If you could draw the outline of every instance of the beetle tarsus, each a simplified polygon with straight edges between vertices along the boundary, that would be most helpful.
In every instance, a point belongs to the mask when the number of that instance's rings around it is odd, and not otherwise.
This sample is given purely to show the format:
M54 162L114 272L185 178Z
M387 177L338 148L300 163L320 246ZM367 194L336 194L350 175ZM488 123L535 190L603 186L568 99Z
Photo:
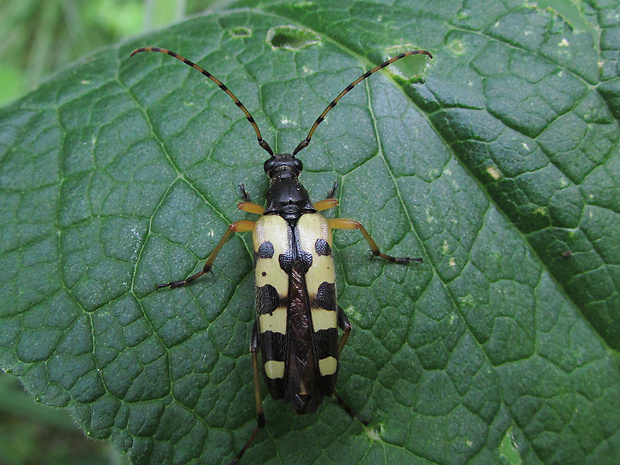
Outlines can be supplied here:
M235 457L229 464L229 465L233 465L237 464L249 446L253 441L262 428L262 426L258 425L254 431L253 433L245 444Z
M371 255L370 260L376 257L379 257L388 261L392 263L404 265L408 265L412 262L423 262L423 258L399 257L395 257L384 254L378 251L371 250Z
M168 287L172 289L179 288L188 284L204 274L211 271L211 266L206 265L203 270L198 272L184 280L178 281L172 281L168 283L164 284L160 284L156 285L156 289L160 289Z
M163 284L158 284L156 285L156 289L170 288L173 289L181 287L186 283L185 279L184 281L176 281L170 282Z
M395 263L399 264L403 264L407 265L414 261L419 262L423 262L423 259L421 258L414 258L406 257L402 257L400 258L395 258Z
M344 401L336 391L335 390L333 394L338 403L345 412L352 418L356 419L361 422L364 426L368 426L369 422L359 417L357 413L347 404Z
M328 193L326 198L328 199L332 199L335 198L335 194L338 186L338 182L336 181L334 181L333 185L329 192Z
M179 288L191 281L185 280L181 280L183 281L173 281L168 283L156 285L156 289L160 289L167 288L174 289Z
M242 198L244 202L251 202L251 199L249 194L245 188L244 184L240 184L239 187L240 190L242 195Z

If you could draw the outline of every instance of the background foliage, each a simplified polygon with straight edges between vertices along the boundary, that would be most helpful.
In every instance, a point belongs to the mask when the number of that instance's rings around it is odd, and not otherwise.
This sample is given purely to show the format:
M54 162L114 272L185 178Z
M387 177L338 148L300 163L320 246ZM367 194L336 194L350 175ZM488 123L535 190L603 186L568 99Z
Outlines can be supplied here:
M112 44L124 38L169 24L206 9L212 4L213 0L92 0L87 2L60 0L15 0L0 1L0 36L4 39L0 43L0 105L5 104L36 88L45 77L99 47ZM55 409L50 411L43 405L37 404L21 393L19 381L0 373L0 464L20 464L125 463L121 456L103 443L95 443L85 438L65 411Z
M339 384L341 393L371 424L366 429L328 402L315 416L298 417L279 403L265 402L270 425L248 452L248 462L391 463L617 463L619 455L618 290L619 235L618 66L620 11L617 3L587 2L558 12L519 2L397 2L389 4L353 1L337 6L321 2L243 4L95 53L1 112L0 185L2 216L0 364L20 377L37 400L66 408L91 436L110 439L138 463L217 463L232 456L252 430L254 420L247 340L251 326L252 279L248 237L234 238L218 260L215 275L180 291L154 293L153 284L186 275L196 268L229 223L244 216L236 210L235 188L242 181L260 202L267 182L259 176L263 158L244 119L225 94L170 57L155 55L126 56L137 45L164 45L193 58L227 83L251 110L269 141L282 151L294 147L332 96L368 67L405 48L424 47L436 54L432 64L408 60L373 78L346 98L322 125L304 156L304 182L315 199L323 197L335 179L341 184L339 216L361 219L388 253L424 256L424 265L405 268L365 260L365 244L354 234L337 235L340 301L357 329L345 354Z
M0 104L14 99L35 88L42 79L76 59L100 47L112 44L124 38L178 21L189 15L203 11L213 4L214 0L92 0L85 2L74 0L27 0L15 1L5 0L0 3L0 35L3 39L0 45Z

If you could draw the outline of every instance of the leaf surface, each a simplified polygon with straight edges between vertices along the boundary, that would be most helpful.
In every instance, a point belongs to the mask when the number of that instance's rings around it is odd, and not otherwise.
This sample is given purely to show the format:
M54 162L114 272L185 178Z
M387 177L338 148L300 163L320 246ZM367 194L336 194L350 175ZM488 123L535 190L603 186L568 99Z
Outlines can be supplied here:
M29 96L0 111L0 298L0 365L18 376L39 401L67 408L89 436L110 439L137 464L216 464L231 460L256 425L249 342L253 318L252 245L248 234L232 238L218 257L213 273L182 289L155 292L154 285L197 272L231 222L252 217L236 209L242 182L256 203L262 203L269 183L261 168L266 157L244 117L227 95L192 69L161 53L127 57L136 46L155 45L175 50L211 71L244 102L274 150L291 151L304 137L318 115L346 84L388 57L415 47L433 51L433 62L410 56L360 84L330 113L300 157L306 167L302 179L313 200L321 200L337 180L340 208L326 214L360 220L387 254L424 257L424 263L404 267L368 260L367 245L356 231L336 232L339 301L354 326L339 374L338 391L371 425L365 428L328 399L315 415L298 416L285 404L265 399L267 426L243 458L243 463L449 463L616 464L620 455L620 377L616 355L620 344L620 158L618 149L620 9L616 3L582 3L573 25L553 11L513 2L338 2L243 2L92 55L55 76Z

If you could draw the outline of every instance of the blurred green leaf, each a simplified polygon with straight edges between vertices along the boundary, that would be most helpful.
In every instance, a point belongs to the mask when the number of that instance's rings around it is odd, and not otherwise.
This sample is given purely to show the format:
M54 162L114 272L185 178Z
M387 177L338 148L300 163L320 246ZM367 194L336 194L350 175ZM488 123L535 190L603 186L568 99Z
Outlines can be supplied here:
M240 182L260 204L269 183L261 170L266 154L257 147L253 131L228 96L194 71L166 55L144 54L128 59L129 52L138 45L163 45L196 61L224 81L252 112L266 139L279 151L291 151L332 98L363 71L402 50L419 47L431 50L436 57L425 69L423 58L399 62L352 91L327 118L300 156L306 168L302 178L313 199L322 199L334 181L339 181L339 216L360 219L387 253L424 257L426 263L405 268L368 260L366 243L354 232L336 232L340 301L355 327L343 359L338 391L371 425L365 428L327 400L316 415L301 417L280 402L264 401L268 424L244 458L243 463L483 463L616 464L620 455L619 417L620 383L616 353L620 346L619 297L620 194L618 38L620 7L584 3L582 19L593 27L577 30L553 12L515 2L397 2L389 6L368 2L247 2L102 51L54 78L33 93L0 112L1 297L0 364L19 376L38 400L67 408L91 437L110 438L137 463L220 463L233 457L255 426L250 356L247 350L253 315L251 237L233 238L218 258L213 275L181 290L154 292L154 284L182 278L197 269L232 221L251 216L236 210Z
M69 416L69 411L51 407L35 402L21 387L17 379L0 371L0 465L24 465L28 464L49 465L79 465L83 464L94 465L100 464L119 465L126 463L122 456L109 444L97 443L85 437Z
M8 65L0 65L0 102L5 102L24 92L25 88L24 83L24 77L20 70L13 66Z
M144 2L131 2L115 0L98 0L93 2L89 2L83 10L84 20L86 24L96 24L114 37L126 37L132 35L141 30L144 17Z

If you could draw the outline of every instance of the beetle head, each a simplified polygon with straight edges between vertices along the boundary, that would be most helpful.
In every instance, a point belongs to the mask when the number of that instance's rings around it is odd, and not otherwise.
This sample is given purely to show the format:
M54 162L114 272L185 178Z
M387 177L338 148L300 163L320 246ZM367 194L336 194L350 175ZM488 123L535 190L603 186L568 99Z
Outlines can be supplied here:
M275 154L264 163L264 170L269 177L273 180L291 177L297 178L303 170L303 163L292 155L290 154Z

